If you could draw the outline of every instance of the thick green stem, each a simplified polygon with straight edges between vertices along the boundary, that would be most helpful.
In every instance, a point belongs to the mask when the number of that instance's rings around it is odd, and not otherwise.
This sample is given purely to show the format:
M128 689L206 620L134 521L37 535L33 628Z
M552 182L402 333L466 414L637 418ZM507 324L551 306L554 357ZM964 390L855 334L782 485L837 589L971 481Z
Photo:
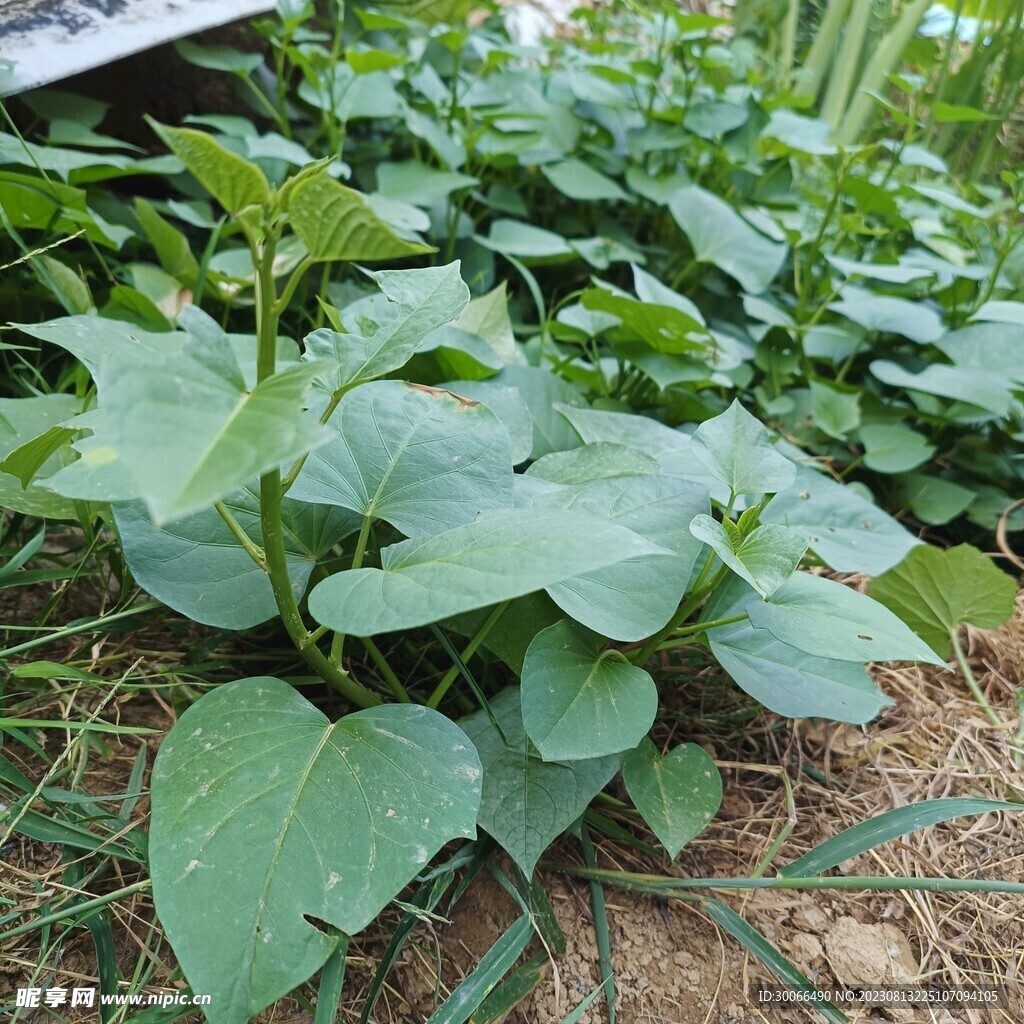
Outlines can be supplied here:
M310 638L297 604L289 575L281 511L283 492L280 470L276 467L260 477L260 510L265 567L282 621L294 645L308 665L330 685L359 707L371 707L381 703L379 698L356 682L342 669L329 660ZM276 369L276 344L278 320L277 294L273 273L273 263L278 235L271 224L264 225L264 240L262 244L249 233L249 239L256 271L257 380L261 382L273 376Z

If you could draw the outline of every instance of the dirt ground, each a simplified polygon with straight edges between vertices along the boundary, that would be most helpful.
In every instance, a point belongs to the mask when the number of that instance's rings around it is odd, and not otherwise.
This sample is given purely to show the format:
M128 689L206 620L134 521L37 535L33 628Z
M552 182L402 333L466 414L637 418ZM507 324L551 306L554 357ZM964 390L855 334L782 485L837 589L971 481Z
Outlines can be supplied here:
M1024 802L1024 775L1010 759L1016 730L1015 691L1024 685L1024 591L1015 618L994 633L968 632L970 662L990 701L1008 725L1000 731L990 725L955 672L922 667L878 668L875 677L896 704L867 727L784 720L756 709L711 666L667 666L659 742L699 741L720 761L725 787L723 807L710 827L671 864L618 842L601 841L596 851L601 867L691 877L748 877L784 830L789 830L767 869L767 876L831 834L884 810L936 797L972 795ZM848 1011L853 1021L1020 1024L1024 1019L1024 898L994 894L758 891L716 894L759 930L818 985L996 982L1008 989L1005 1009ZM693 904L652 899L609 887L606 891L619 1024L738 1024L819 1020L801 1008L759 1005L757 988L773 980L768 971ZM376 1024L421 1024L520 912L494 881L482 872L444 924L421 925L393 968L372 1020ZM905 837L843 866L846 875L983 877L1024 882L1024 830L1015 816L991 814L957 820ZM566 952L552 961L536 991L508 1018L509 1024L560 1022L600 980L588 883L550 870L543 877L566 938ZM140 894L114 907L114 928L125 978L141 963L152 967L152 985L173 984L174 956L149 928L153 908ZM61 869L59 847L21 839L6 847L0 867L0 895L31 908L53 892ZM154 671L184 657L183 632L169 633L167 622L86 647L100 671L130 656ZM389 937L386 928L357 937L351 948L341 1022L355 1022L375 964ZM140 740L112 740L109 758L89 757L82 788L94 795L125 792ZM88 984L97 971L87 931L65 937L51 985ZM0 952L0 994L25 984L40 955L36 931ZM124 722L167 728L174 710L146 691L115 697L116 716ZM260 1015L265 1024L313 1020L308 1008L289 998ZM565 839L551 851L552 862L580 865L577 842ZM594 1024L609 1020L600 998L582 1020ZM134 881L127 875L107 881L108 890ZM8 742L3 751L18 763L20 747ZM39 772L28 757L20 766L34 779ZM136 819L149 811L144 799L135 810ZM791 803L781 775L784 770L792 790ZM147 738L150 756L159 741Z

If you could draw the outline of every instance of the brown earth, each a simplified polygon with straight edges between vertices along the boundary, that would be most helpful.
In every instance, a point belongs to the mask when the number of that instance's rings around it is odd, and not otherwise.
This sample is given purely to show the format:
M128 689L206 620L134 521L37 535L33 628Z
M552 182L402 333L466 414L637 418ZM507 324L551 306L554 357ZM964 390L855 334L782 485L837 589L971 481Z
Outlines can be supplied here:
M788 830L765 875L839 830L893 807L942 796L979 796L1024 801L1024 776L1011 758L1020 723L1014 709L1014 692L1024 685L1024 592L1015 619L991 634L968 630L970 662L989 699L1008 726L997 731L978 709L958 674L928 667L878 668L875 677L896 704L866 728L780 719L757 710L710 666L667 666L660 742L698 741L719 759L725 785L724 805L712 825L671 864L608 839L598 844L598 863L612 869L695 877L748 877L783 832ZM1024 898L994 894L759 891L717 894L819 985L998 982L1007 988L1009 1004L1000 1009L849 1011L852 1021L1019 1024L1024 1018ZM692 903L668 902L606 887L619 1023L736 1024L819 1020L800 1008L758 1005L757 988L773 979L766 969ZM484 871L443 923L419 925L389 978L371 1021L421 1024L520 912ZM986 814L942 824L905 837L843 866L845 875L981 877L1024 882L1024 833L1013 815ZM566 953L553 959L536 991L507 1018L510 1024L559 1023L600 980L588 883L550 870L543 877L566 938ZM142 656L141 671L174 671L195 655L189 645L204 640L165 620L155 626L77 646L77 656L92 655L95 670L110 678ZM153 911L147 896L137 895L112 907L120 967L126 978L140 965L151 971L151 990L175 986L173 954L150 925ZM0 895L28 911L61 889L59 847L21 839L4 849L0 869ZM108 738L109 754L75 752L84 770L82 789L93 794L125 793L141 740ZM388 911L380 927L353 942L340 1021L353 1022L397 914ZM97 976L91 940L84 928L60 936L46 962L54 985L87 984ZM175 709L144 690L114 695L103 716L109 720L167 728ZM27 984L40 959L38 931L9 943L0 957L0 994ZM55 687L52 711L79 718L98 698ZM263 1022L312 1021L310 1010L289 998L260 1014ZM13 742L3 752L37 780L40 763ZM565 839L551 853L552 862L581 864L576 842ZM94 883L90 896L129 884L137 877L128 872ZM599 998L582 1021L605 1022L608 1012ZM43 740L52 756L60 750L60 735L49 729ZM150 764L159 738L145 739ZM143 799L132 816L142 820L149 809ZM36 655L56 658L73 652L44 650ZM632 830L643 837L638 821L626 819ZM168 678L185 687L186 674ZM50 1018L22 1016L25 1024Z

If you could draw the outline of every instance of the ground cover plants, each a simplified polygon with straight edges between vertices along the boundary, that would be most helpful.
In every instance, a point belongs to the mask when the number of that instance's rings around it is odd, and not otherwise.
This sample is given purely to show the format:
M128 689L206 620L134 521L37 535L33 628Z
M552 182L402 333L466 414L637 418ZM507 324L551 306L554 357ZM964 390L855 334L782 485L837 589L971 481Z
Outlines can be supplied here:
M602 810L631 804L671 860L711 820L722 797L717 765L698 744L654 745L662 665L712 657L751 699L782 716L868 724L887 703L866 662L955 660L995 729L1008 726L975 682L959 639L962 624L993 629L1012 614L1015 584L974 546L1019 528L1022 359L1020 184L1010 159L966 184L925 144L936 126L976 122L941 105L953 64L940 44L917 41L901 65L909 16L863 33L893 32L889 67L851 55L846 85L819 85L786 58L770 69L752 40L716 41L719 20L663 8L581 14L579 35L540 51L511 42L494 18L475 27L362 7L321 23L310 5L288 4L261 26L268 56L182 43L185 59L232 75L256 112L201 116L185 127L149 122L161 154L139 155L100 134L103 108L59 91L28 97L0 144L10 294L9 397L0 400L0 500L8 511L6 586L66 579L105 561L112 608L64 632L108 627L157 603L217 631L265 630L255 673L241 659L191 684L152 769L150 830L132 828L99 858L145 863L160 922L191 989L210 994L209 1020L240 1023L318 975L317 1019L334 1019L349 941L397 899L406 916L396 943L503 849L523 915L431 1020L496 1020L528 990L536 958L512 970L533 936L559 946L535 868L567 830L579 838L600 905L601 882L687 895L792 986L812 984L729 907L701 888L938 887L1020 890L998 880L826 876L855 854L933 822L1019 805L971 798L928 801L844 830L770 877L690 880L623 877L597 867L590 832L623 833ZM37 786L4 758L4 783L16 793L4 828L95 851L103 823L54 814L51 772ZM33 679L74 679L75 666L20 662L61 633L8 645L9 692ZM80 919L105 943L100 909L124 888L86 906L70 901L4 935ZM36 565L46 540L66 529L86 553L72 567ZM872 576L865 594L833 578L836 572ZM1015 67L1010 41L1001 42L1000 83ZM82 731L114 729L97 708ZM33 719L4 726L22 744ZM425 663L401 646L422 635Z

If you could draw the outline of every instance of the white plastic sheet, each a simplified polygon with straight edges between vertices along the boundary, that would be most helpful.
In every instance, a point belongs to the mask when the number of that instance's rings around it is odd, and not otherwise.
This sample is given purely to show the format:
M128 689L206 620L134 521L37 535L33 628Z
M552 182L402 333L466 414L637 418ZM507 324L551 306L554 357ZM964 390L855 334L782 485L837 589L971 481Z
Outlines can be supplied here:
M273 0L85 0L0 0L0 96L15 94L62 79L184 36L273 9Z

